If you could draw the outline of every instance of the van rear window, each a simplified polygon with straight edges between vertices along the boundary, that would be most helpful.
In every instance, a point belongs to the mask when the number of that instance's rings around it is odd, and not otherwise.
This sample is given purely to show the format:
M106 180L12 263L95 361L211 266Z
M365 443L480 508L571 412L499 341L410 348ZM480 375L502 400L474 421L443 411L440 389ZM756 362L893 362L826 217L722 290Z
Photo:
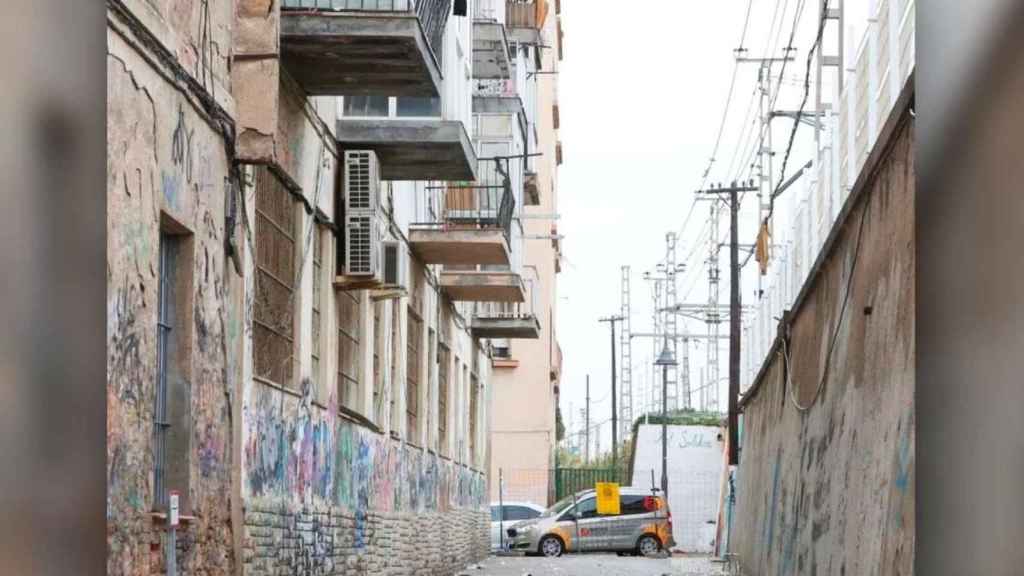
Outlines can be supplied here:
M645 496L637 495L622 495L620 502L620 513L623 515L644 514L650 511L645 506Z

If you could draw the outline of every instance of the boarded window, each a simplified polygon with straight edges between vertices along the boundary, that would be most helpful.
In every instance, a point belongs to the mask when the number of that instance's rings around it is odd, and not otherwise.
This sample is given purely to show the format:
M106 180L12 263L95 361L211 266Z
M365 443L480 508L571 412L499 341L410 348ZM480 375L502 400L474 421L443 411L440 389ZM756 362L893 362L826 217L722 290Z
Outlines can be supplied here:
M423 322L416 310L410 305L409 310L407 348L406 405L406 440L414 440L418 438L419 404L419 394L421 338Z
M391 416L390 421L390 427L392 432L399 432L400 415L396 413L397 401L399 397L400 385L400 365L399 361L401 348L404 344L404 340L401 339L400 324L401 320L400 307L396 305L393 310L392 319L391 344L391 388L389 412Z
M444 340L442 340L439 346L438 355L439 370L438 387L438 415L439 447L441 454L448 454L449 449L448 440L448 406L450 351Z
M358 391L360 367L359 301L357 293L344 291L337 292L338 366L337 380L339 405L354 410L358 408Z
M477 463L477 441L478 421L479 383L476 374L472 374L470 382L470 401L469 414L470 430L469 432L470 460L471 465Z
M266 168L260 166L256 171L256 264L254 318L254 359L256 376L284 387L294 387L293 353L294 332L295 238L295 200L279 179Z
M419 418L420 414L419 397L421 354L421 341L423 333L423 322L422 318L424 285L425 281L423 270L420 266L413 265L410 271L411 280L406 340L407 352L406 377L406 441L419 438Z
M386 339L385 326L383 322L384 302L378 302L373 304L374 314L374 320L373 389L373 395L374 417L376 422L382 423L384 418L384 379L383 358Z
M321 313L322 307L322 283L324 279L323 262L322 258L323 252L323 239L325 235L322 230L322 225L317 224L314 231L314 236L312 240L313 253L312 280L313 284L312 297L312 344L311 348L312 366L312 374L318 390L323 390L322 385L324 378L321 372L322 330L322 317Z

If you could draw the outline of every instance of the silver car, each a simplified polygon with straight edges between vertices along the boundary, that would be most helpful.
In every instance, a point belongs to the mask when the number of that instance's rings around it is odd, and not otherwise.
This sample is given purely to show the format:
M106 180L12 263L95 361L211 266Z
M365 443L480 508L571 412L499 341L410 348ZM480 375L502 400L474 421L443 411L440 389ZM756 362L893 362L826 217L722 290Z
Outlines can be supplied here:
M620 515L597 515L595 490L586 490L567 497L546 510L536 520L527 520L507 529L511 549L548 556L559 556L567 552L614 552L653 556L673 546L671 514L664 499L648 490L628 487L620 489Z
M509 541L505 534L507 529L516 525L520 522L537 518L545 511L545 507L529 502L492 502L490 506L491 516L491 552L508 548Z

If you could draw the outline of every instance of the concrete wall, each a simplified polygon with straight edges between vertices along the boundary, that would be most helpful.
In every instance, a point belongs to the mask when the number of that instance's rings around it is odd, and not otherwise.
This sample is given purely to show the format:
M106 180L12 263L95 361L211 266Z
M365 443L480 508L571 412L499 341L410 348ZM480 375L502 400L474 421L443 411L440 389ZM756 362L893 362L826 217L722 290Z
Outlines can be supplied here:
M810 574L911 574L914 555L914 349L914 282L915 246L913 208L915 175L913 121L905 106L895 111L892 136L879 138L877 171L866 176L861 194L856 187L851 194L852 208L836 225L841 227L818 275L812 274L807 294L794 311L788 375L783 356L774 352L744 403L735 524L732 528L732 551L738 553L746 574L769 575ZM835 346L820 393L815 394L824 370L831 338L840 320ZM840 316L852 262L857 262L846 312Z
M524 240L523 258L524 278L533 278L536 283L536 314L541 326L539 339L513 340L509 347L515 366L495 367L492 407L492 456L490 468L491 479L497 479L499 468L503 469L512 498L546 504L549 480L555 444L555 413L558 400L557 389L558 381L551 378L551 370L557 359L556 317L558 301L556 259L558 255L555 241L533 238ZM557 75L547 74L520 81L519 90L523 97L532 92L526 85L536 81L536 117L529 118L531 128L536 127L538 145L530 152L539 152L544 155L531 162L538 174L540 206L523 206L524 215L557 213L557 166L555 162L555 147L557 140L551 109L556 97ZM541 218L523 219L523 233L528 236L546 236L552 234L557 220ZM542 70L555 70L558 62L552 50L543 50ZM555 16L552 12L546 20L544 33L550 45L555 35ZM498 500L498 482L491 481L491 500ZM531 52L529 67L533 68Z
M239 315L226 296L231 266L224 249L229 168L226 145L231 136L222 132L234 106L226 85L225 39L230 30L231 15L225 3L211 2L207 13L199 0L154 3L136 2L115 2L108 8L107 83L107 286L107 349L108 575L163 573L162 525L149 514L154 506L152 439L157 367L157 310L160 228L182 234L185 255L179 277L183 300L176 329L182 384L178 406L187 406L191 425L172 429L181 438L171 458L184 468L183 512L196 519L179 533L178 573L231 573L234 569L230 515L232 406L229 400L234 383L231 349L237 336L231 329ZM206 26L210 33L203 40L196 34ZM208 66L202 65L201 55L206 53Z
M721 480L725 463L725 430L710 426L667 426L668 490L668 502L673 518L673 536L676 542L676 549L689 553L709 553L713 551L720 502ZM661 487L662 456L661 425L640 425L638 429L634 450L632 486L640 488L651 488L653 471L654 486Z

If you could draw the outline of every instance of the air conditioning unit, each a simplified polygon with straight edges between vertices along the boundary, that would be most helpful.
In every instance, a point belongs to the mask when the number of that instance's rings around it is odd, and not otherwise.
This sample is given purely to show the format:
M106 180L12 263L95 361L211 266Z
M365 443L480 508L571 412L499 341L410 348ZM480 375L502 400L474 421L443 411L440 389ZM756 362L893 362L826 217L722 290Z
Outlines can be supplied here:
M371 298L378 300L399 298L408 294L409 282L409 254L400 241L381 241L380 264L380 272L379 277L380 287L371 291Z
M376 213L372 213L347 215L345 219L345 242L343 275L352 279L362 281L374 281L380 274L380 243L379 219Z
M377 212L380 207L380 189L381 185L379 163L375 152L371 150L349 150L344 153L345 170L344 175L344 207L347 215L358 213Z

